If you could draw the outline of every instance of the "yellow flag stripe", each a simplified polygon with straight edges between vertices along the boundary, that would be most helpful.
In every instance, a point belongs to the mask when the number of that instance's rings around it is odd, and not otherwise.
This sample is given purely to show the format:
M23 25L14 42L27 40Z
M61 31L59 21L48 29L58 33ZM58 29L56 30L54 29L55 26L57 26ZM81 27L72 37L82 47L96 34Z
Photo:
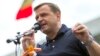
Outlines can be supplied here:
M30 6L32 5L33 0L24 0L24 1L21 7L21 10L25 9Z

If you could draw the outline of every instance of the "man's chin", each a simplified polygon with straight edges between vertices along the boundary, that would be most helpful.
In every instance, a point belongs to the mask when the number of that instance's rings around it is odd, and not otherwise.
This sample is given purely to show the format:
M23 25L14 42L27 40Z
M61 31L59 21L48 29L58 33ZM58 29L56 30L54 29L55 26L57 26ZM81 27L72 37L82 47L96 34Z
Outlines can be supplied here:
M41 32L46 33L48 31L45 29L41 29Z

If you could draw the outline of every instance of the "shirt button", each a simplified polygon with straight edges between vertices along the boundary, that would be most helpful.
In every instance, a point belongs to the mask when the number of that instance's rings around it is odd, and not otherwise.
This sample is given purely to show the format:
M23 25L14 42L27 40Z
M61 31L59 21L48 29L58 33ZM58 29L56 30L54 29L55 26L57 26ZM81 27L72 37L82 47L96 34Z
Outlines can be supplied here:
M56 47L54 46L53 44L52 48Z
M52 41L55 42L55 40Z

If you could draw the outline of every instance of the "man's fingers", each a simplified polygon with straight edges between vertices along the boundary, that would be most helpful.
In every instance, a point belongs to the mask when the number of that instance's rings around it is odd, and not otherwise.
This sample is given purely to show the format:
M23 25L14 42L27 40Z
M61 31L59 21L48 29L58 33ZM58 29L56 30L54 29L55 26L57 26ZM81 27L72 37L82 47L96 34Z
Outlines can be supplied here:
M87 28L85 25L84 25L80 23L77 23L75 27L72 28L72 31L77 33L82 32L88 29Z
M31 40L32 39L28 37L24 37L22 41L23 42L27 40Z
M41 52L43 50L40 48L34 48L35 52Z
M86 29L82 29L80 30L76 30L75 33L81 33L85 32Z
M78 26L82 24L79 23L77 23L73 26L72 30L75 31Z
M22 43L22 45L25 52L28 46L28 44L32 44L34 47L34 40L30 38L27 37L23 38Z
M80 30L84 28L82 25L80 25L76 27L75 26L74 31Z
M23 52L22 56L27 56L28 54L27 50L26 52Z
M25 32L24 31L23 38L29 38L34 39L34 31L33 30L29 30Z

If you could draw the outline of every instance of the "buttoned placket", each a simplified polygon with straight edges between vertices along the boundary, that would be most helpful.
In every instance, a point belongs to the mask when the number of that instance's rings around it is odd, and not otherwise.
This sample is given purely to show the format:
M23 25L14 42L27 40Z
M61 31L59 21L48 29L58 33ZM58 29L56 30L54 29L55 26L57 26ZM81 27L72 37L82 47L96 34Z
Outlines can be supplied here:
M54 42L55 44L55 40L52 40L52 48L54 48L55 47Z

